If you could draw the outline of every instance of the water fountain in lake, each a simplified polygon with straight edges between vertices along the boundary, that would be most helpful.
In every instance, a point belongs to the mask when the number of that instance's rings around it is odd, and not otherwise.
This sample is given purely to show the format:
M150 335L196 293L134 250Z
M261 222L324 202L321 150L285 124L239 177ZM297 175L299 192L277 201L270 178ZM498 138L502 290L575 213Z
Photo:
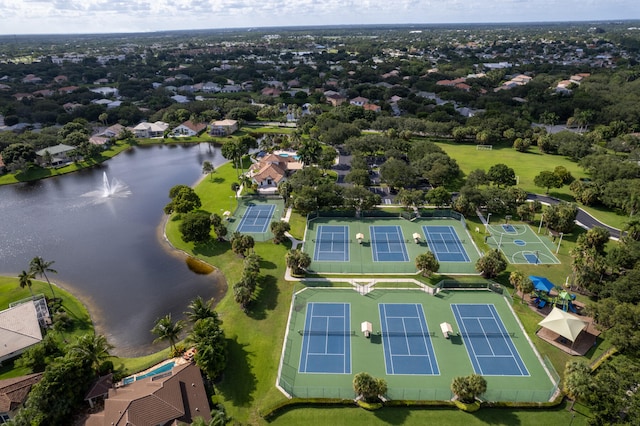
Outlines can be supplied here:
M106 172L103 173L102 185L96 190L83 194L83 196L93 198L97 202L105 201L111 198L127 198L131 193L127 185L113 178L110 183Z

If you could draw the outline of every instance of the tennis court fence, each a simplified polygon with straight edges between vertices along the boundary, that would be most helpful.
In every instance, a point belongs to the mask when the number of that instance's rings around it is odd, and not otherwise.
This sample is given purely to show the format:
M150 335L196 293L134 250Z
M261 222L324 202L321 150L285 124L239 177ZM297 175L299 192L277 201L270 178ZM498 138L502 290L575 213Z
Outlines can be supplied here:
M519 388L519 389L489 389L481 396L481 400L490 401L513 402L545 402L551 400L555 390L531 390ZM454 396L450 389L444 388L408 388L394 387L389 389L386 395L390 400L423 401L446 401L451 400ZM341 398L350 399L355 397L355 393L352 389L344 387L318 387L296 386L289 383L288 381L281 377L280 384L289 394L295 397L306 398Z
M450 209L420 209L420 214L421 218L449 218L454 219L460 221L462 225L466 228L466 222L464 216L460 213Z

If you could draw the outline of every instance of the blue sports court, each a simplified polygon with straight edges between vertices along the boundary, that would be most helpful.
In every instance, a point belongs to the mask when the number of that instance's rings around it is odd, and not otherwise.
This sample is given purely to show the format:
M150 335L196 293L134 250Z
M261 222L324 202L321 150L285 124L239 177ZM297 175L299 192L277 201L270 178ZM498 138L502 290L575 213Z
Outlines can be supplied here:
M403 234L400 226L395 225L393 226L370 226L370 230L373 259L374 262L409 262L409 257L407 251Z
M439 375L439 370L423 310L422 304L394 304L379 304L379 310L384 352L386 371L387 375Z
M272 217L276 207L276 204L266 204L258 205L250 204L245 212L239 225L238 226L237 231L243 233L263 233L267 232Z
M349 227L345 226L319 225L315 242L314 261L330 261L349 262Z
M350 327L350 303L307 303L305 325L304 330L299 330L303 337L299 368L299 373L318 373L351 374L351 340L352 333Z
M429 247L439 262L470 262L470 259L464 247L453 226L428 226L426 225L422 227Z
M487 376L526 376L530 375L512 340L515 334L508 332L493 304L450 304L469 357L475 373Z

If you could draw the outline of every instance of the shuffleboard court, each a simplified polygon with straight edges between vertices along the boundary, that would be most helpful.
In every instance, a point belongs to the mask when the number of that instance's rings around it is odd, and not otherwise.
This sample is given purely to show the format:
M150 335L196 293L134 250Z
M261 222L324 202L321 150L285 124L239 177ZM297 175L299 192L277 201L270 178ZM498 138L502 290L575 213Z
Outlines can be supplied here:
M408 262L409 258L406 247L404 238L401 227L396 225L390 226L375 226L370 226L373 262Z
M393 304L384 303L379 305L379 312L383 343L386 371L387 375L439 375L439 370L427 325L422 306L418 304L401 303Z
M314 261L330 261L349 262L349 226L322 225L318 227L317 237L315 241Z
M305 329L300 331L303 337L299 368L299 373L318 373L351 374L351 338L352 334L350 330L350 303L308 303L305 324Z
M252 205L250 204L244 214L240 223L237 228L237 231L243 233L263 233L267 232L270 222L276 207L275 204Z
M525 365L512 340L512 334L507 331L494 305L490 304L450 304L475 373L487 376L529 376L529 372Z
M470 262L470 259L456 231L453 226L432 226L424 225L422 228L426 238L428 246L439 262Z

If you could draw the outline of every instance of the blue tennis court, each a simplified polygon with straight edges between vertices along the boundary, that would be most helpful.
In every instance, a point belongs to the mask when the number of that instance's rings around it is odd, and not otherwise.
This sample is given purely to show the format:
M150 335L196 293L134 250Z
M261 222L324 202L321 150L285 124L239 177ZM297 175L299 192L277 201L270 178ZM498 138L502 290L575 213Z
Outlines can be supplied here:
M251 203L245 212L239 225L236 231L243 233L263 233L267 231L270 222L274 211L275 211L276 205L272 204L252 205Z
M314 261L334 261L349 262L349 226L321 225L318 229L315 242Z
M470 262L470 259L463 245L463 241L458 236L456 231L453 226L426 226L425 224L422 228L426 238L428 246L439 262Z
M513 335L507 331L494 305L490 304L450 304L452 309L468 354L474 369L475 373L482 375L497 376L526 376L530 375L512 340Z
M400 226L370 226L370 231L373 255L373 262L409 262L409 257L407 251L403 234Z
M350 303L316 303L307 304L305 324L305 329L300 331L303 335L302 349L300 358L299 373L318 373L351 374L351 338L353 334L350 329Z
M386 370L387 375L397 374L412 375L439 375L439 370L423 310L421 304L394 304L379 304L379 309Z

